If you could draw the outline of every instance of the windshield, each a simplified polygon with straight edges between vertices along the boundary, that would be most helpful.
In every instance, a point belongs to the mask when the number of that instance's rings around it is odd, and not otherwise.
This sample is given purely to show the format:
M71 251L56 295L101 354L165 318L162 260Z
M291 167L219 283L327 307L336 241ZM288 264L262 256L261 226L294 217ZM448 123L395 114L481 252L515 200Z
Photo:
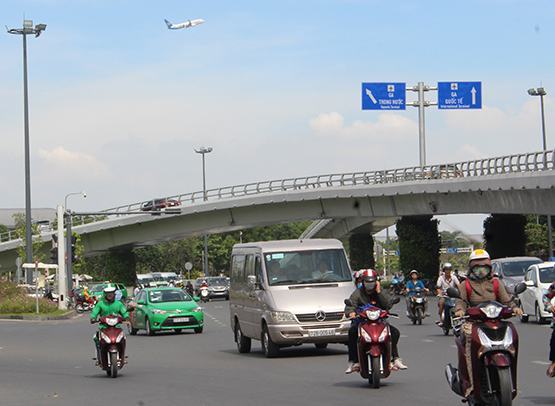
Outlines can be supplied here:
M555 281L555 267L550 267L546 268L540 268L539 271L539 278L541 283L551 283Z
M191 300L190 296L181 290L177 289L175 290L153 290L149 292L149 299L151 303L161 303L172 302L189 301Z
M227 281L226 278L208 278L207 281L208 285L211 286L225 286L227 285Z
M300 251L294 252L277 252L265 254L265 263L269 285L282 285L315 283L351 281L351 274L343 250L339 249L330 249L328 250Z
M527 261L522 261L506 262L502 263L502 271L504 276L509 277L520 276L524 276L528 267L534 264L541 263L541 260L525 260Z
M108 285L104 284L94 286L91 290L93 292L100 292L104 290Z

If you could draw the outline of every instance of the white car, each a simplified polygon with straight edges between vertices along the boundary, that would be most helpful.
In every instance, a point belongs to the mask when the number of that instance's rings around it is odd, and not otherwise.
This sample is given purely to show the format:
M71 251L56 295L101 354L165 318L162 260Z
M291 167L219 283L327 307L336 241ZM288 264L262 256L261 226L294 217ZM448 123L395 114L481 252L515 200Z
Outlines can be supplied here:
M543 302L543 297L551 283L555 281L555 262L544 262L544 263L532 265L528 269L525 276L524 281L528 288L523 293L519 295L519 298L524 315L520 318L523 322L527 322L530 315L534 315L536 322L541 323L550 319L553 315L545 310Z

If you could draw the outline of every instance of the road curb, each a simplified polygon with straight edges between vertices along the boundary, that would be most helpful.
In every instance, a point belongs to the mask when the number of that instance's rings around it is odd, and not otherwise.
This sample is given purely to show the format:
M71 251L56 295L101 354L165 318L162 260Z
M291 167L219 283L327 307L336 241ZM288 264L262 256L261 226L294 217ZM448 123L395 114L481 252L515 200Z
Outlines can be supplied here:
M74 318L78 314L73 310L72 310L60 315L47 316L35 315L0 315L0 320L26 320L39 321L62 320L66 320Z

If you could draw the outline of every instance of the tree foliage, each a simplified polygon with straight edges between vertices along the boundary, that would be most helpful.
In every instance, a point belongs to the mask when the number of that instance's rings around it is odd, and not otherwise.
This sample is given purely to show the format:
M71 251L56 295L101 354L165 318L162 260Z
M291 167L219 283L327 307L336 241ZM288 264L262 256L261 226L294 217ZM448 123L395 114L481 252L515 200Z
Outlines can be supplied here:
M397 222L396 231L399 240L400 258L400 270L405 273L412 269L416 269L428 278L436 278L439 268L439 259L440 239L438 231L438 220L433 220L431 216L411 216L402 218Z
M492 259L505 257L522 256L526 254L526 238L525 227L527 221L525 215L503 214L493 214L484 220L484 233L485 247Z
M373 253L374 241L372 235L368 234L352 234L349 239L349 254L351 269L354 271L361 269L375 268L375 261Z
M539 257L546 260L548 256L548 251L549 249L548 244L547 221L546 216L541 216L529 215L527 218L527 222L525 227L526 239L526 255Z
M19 256L24 262L26 258L26 227L25 214L21 213L14 213L13 217L15 225L15 231L17 236L22 239L23 243L17 250ZM32 243L33 261L48 262L48 251L45 242L35 238L35 236L40 235L40 231L35 223L32 227L32 233L33 239Z

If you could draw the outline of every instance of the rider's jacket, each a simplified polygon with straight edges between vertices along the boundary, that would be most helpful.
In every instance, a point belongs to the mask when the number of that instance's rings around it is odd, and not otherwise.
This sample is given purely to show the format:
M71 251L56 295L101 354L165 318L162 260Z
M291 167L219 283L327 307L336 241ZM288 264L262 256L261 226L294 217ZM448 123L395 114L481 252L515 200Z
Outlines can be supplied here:
M456 300L455 311L466 311L467 307L466 302L467 300L471 306L476 306L482 303L490 301L497 301L504 305L511 307L515 307L515 304L506 289L505 285L499 280L497 296L494 287L493 278L487 278L483 280L473 280L469 278L465 281L461 282L458 286L461 299ZM470 285L470 298L468 298L467 287L468 282Z
M103 297L95 306L91 313L90 318L91 320L95 320L99 317L102 317L112 315L120 315L124 319L128 319L129 315L126 307L120 300L115 300L111 303L107 301ZM108 326L102 323L98 326L101 329L108 327Z
M415 294L415 289L418 288L425 289L425 287L424 283L420 280L415 281L411 280L407 282L406 287L408 290L408 295L411 296Z
M356 309L365 305L372 304L384 310L388 310L391 308L391 304L390 300L388 296L385 292L375 293L368 295L364 289L365 288L358 288L351 294L350 299L352 306L346 305L345 310L345 315L348 317L350 313L355 312Z

